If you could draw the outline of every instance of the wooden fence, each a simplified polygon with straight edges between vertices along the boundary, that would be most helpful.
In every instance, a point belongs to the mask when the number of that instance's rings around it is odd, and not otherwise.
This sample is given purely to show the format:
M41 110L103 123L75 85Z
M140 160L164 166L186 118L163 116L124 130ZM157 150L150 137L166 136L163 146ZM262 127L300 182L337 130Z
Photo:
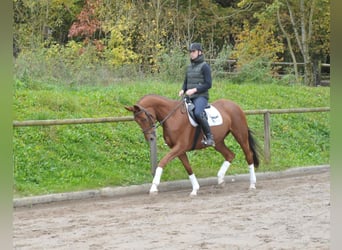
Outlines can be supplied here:
M254 110L250 110L244 111L246 115L264 115L264 158L266 163L271 162L271 125L270 120L271 114L280 114L297 113L320 112L326 112L330 111L330 107L320 107L316 108L304 108L282 109L272 109ZM50 120L38 120L16 121L13 122L13 127L41 126L63 125L80 124L102 123L117 122L123 122L134 121L133 116L125 116L123 117L117 117L95 118L66 119ZM152 164L152 158L151 161Z
M253 115L262 114L264 117L264 158L266 163L270 163L271 161L271 151L270 147L271 139L271 133L270 118L271 114L278 114L293 113L297 113L318 112L326 112L330 111L330 107L321 107L317 108L303 108L283 109L255 110L245 111L246 115Z

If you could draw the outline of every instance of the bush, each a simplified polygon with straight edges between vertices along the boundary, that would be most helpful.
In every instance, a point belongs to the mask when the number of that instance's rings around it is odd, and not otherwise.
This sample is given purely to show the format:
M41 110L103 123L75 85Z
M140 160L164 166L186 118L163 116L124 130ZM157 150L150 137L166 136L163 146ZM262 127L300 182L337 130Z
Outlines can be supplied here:
M136 65L111 66L102 59L93 45L89 45L85 48L75 42L71 41L65 47L57 44L49 47L51 48L39 48L34 51L22 51L15 60L14 70L15 74L15 78L23 83L28 84L31 82L39 82L57 84L62 83L66 85L95 85L99 84L103 85L107 85L121 81L126 81L138 78L142 78L140 68Z
M185 68L189 62L189 58L184 52L181 48L175 47L176 48L172 50L167 53L162 54L159 59L160 62L159 75L160 78L165 81L169 81L172 80L173 82L178 81L183 81L185 72Z
M72 86L87 85L110 85L116 83L120 83L136 81L148 77L165 81L182 82L184 78L185 69L189 62L188 54L180 47L175 46L174 49L160 55L158 59L158 65L150 65L150 67L145 67L141 64L127 63L115 66L110 62L109 58L103 57L94 44L90 44L85 47L71 40L65 47L57 44L52 45L48 48L38 48L34 51L30 50L21 52L15 60L14 73L15 71L15 78L23 84L30 85L30 82L41 83L63 84ZM268 83L276 81L273 74L270 60L263 58L257 58L251 61L244 60L243 64L239 61L238 67L234 75L229 77L235 83L251 82ZM211 65L213 79L227 78L228 66L227 61L232 51L228 45L222 49L215 60ZM290 85L295 83L293 75L290 73L277 83L286 85ZM157 71L151 69L155 67Z
M232 82L240 84L245 82L258 83L270 83L274 81L273 76L272 78L271 62L266 60L262 58L258 58L254 60L244 64L238 69L238 74L237 74L233 77L232 78Z
M227 62L228 59L230 58L231 52L232 51L230 46L226 46L225 48L224 46L217 56L215 60L211 65L212 72L213 78L222 78L222 76L226 76L225 72L229 71L229 66Z

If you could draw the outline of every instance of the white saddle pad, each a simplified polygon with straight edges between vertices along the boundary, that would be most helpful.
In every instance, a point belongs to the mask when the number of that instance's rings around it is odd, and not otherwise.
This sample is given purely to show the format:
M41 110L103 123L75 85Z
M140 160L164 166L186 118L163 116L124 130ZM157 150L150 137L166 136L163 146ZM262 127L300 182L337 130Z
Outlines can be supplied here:
M206 114L207 114L209 126L217 126L222 124L223 122L222 117L220 113L214 106L210 105L210 107L205 109ZM187 108L187 112L191 125L195 127L199 125L198 124L190 115Z

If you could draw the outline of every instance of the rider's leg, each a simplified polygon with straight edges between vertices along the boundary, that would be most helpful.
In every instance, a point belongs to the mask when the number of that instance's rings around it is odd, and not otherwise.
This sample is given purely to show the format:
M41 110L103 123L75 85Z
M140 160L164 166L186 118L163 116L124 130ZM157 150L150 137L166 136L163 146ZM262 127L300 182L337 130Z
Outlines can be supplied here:
M215 144L213 136L211 132L210 127L208 123L207 119L204 112L205 107L208 105L208 100L204 97L198 97L194 99L193 102L195 106L194 114L196 118L197 121L201 127L206 138L205 139L203 142L205 145L210 146L215 146Z

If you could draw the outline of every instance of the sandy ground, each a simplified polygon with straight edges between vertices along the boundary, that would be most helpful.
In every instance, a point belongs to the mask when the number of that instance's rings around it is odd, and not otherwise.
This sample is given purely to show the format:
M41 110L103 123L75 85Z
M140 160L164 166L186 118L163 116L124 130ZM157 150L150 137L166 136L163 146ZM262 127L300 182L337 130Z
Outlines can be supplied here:
M160 193L156 196L139 195L117 198L100 198L77 201L62 202L36 206L16 208L13 213L13 239L14 249L200 249L330 249L330 175L329 172L288 178L261 180L257 184L257 190L248 192L248 182L234 182L228 183L222 188L213 186L201 188L197 197L191 199L188 195L191 190L184 190Z

